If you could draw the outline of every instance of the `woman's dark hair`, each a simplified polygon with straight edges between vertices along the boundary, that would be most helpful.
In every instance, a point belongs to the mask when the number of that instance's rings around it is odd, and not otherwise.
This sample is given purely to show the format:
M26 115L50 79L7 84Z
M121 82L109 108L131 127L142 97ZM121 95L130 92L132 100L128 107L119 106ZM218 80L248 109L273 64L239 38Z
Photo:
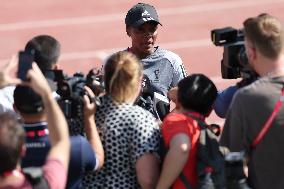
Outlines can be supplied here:
M208 115L212 109L212 106L217 96L217 89L213 82L207 77L205 75L201 74L191 74L193 75L188 76L180 81L178 84L178 100L182 107L187 110L192 110L200 113L203 115Z

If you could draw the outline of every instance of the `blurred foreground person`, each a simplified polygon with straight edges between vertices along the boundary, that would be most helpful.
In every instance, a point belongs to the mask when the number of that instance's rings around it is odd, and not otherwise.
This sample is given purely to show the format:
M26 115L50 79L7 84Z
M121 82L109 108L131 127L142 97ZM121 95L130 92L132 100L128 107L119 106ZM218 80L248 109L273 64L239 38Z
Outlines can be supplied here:
M50 134L51 148L43 168L43 174L41 178L38 182L33 183L35 186L32 186L32 180L25 176L21 170L20 165L21 157L25 155L25 132L19 123L16 118L7 113L0 115L0 188L3 189L13 188L30 189L36 186L40 188L45 188L48 186L55 189L61 189L65 188L67 173L67 169L69 161L70 145L67 123L62 112L53 97L52 92L48 84L37 65L33 63L33 67L29 71L27 77L31 80L27 84L41 96L43 100L43 103L47 111L47 121Z

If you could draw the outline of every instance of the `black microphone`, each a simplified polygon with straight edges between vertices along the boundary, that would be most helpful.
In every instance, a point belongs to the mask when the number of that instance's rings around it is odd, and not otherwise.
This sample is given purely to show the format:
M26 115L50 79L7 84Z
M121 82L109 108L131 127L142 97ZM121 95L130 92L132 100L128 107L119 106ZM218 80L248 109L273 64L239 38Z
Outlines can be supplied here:
M158 93L154 92L154 97L153 99L155 112L157 113L161 121L163 120L165 116L169 113L169 108L170 104L168 98L165 96Z
M156 104L156 110L158 114L161 121L163 121L163 120L169 112L169 104L163 101L158 101Z

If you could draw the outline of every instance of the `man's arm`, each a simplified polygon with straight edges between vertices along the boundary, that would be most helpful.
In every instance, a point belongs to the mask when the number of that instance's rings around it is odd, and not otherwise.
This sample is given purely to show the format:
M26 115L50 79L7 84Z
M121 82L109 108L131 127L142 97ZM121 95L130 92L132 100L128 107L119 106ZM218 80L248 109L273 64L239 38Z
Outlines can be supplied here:
M167 189L171 187L174 182L178 177L182 171L188 159L191 146L189 138L186 134L177 134L171 139L169 147L169 150L165 157L162 169L161 175L158 182L156 189Z
M60 108L55 100L52 95L52 92L47 82L39 68L34 62L30 71L29 69L27 76L30 80L27 84L36 92L41 96L43 101L47 118L51 148L47 159L56 159L60 161L67 169L69 161L70 151L70 145L68 127L66 120Z

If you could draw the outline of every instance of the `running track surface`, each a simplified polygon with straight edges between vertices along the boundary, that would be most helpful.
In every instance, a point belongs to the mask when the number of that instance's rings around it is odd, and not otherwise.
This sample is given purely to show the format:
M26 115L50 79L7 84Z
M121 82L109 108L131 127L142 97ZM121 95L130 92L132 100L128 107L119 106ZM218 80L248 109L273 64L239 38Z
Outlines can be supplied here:
M48 34L54 36L61 42L62 48L62 55L60 59L60 64L63 70L70 75L78 71L85 73L92 68L100 66L107 55L116 51L126 48L130 44L130 40L127 36L125 31L124 18L126 13L129 8L138 2L133 0L60 0L42 0L38 1L30 0L25 0L17 1L14 0L2 2L0 14L0 65L4 64L10 57L24 47L27 41L36 35L43 34ZM212 79L220 90L236 82L236 80L225 80L220 77L220 61L222 57L223 49L212 44L210 37L210 30L230 26L237 28L242 27L242 23L247 17L256 16L261 13L266 12L276 16L284 22L284 0L179 0L163 0L149 1L143 1L155 5L160 17L163 26L159 28L159 35L157 44L164 48L171 50L180 55L184 63L188 73L204 73ZM213 113L209 118L209 122L221 123L225 120L220 119Z

